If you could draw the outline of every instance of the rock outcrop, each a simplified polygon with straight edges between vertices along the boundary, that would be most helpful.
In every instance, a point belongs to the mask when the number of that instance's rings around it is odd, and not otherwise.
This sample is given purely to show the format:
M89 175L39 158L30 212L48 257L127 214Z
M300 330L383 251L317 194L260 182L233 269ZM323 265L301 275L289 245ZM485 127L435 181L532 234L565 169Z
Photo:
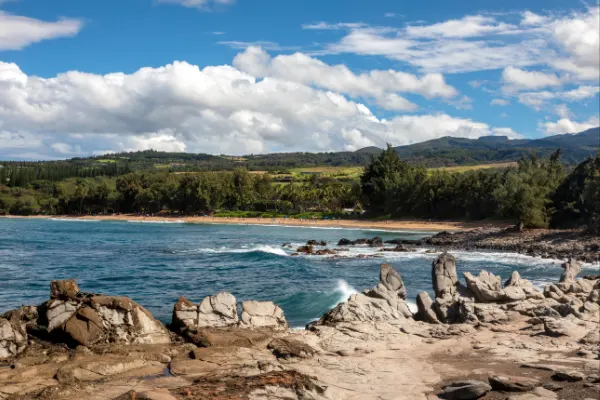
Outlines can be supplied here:
M329 324L335 324L340 322L365 321L386 321L402 320L408 318L412 318L412 314L406 302L406 289L400 275L389 264L382 264L380 271L380 281L375 288L356 294L351 295L348 301L339 304L327 313L321 318L320 323Z
M459 283L456 267L456 260L450 253L442 253L434 262L432 268L432 280L434 293L436 298L441 297L448 294L452 295L457 292L457 290Z
M238 319L237 303L235 297L229 293L222 292L214 296L206 296L199 304L195 304L181 296L174 306L173 313L172 324L174 328L183 329L196 329L208 327L223 327L237 325Z
M127 297L86 294L81 293L74 280L52 281L51 286L51 299L38 308L39 316L37 322L38 326L43 329L56 341L64 343L74 347L78 345L88 346L99 343L150 344L171 342L170 335L166 328L145 309Z
M262 328L283 329L287 329L287 323L283 311L280 307L269 301L246 301L242 303L242 311L241 326L252 328Z
M15 316L15 317L8 319L0 316L0 360L15 357L25 349L27 345L27 334L25 328L25 324Z

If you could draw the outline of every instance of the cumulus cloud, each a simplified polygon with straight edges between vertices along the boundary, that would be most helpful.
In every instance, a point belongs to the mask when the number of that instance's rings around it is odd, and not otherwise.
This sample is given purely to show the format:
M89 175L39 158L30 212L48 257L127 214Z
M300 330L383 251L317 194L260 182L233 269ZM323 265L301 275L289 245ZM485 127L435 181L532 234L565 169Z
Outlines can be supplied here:
M117 73L102 75L70 71L48 78L25 75L16 64L0 63L0 145L3 157L56 158L152 148L161 150L237 154L260 153L272 151L323 151L359 148L368 145L384 146L386 142L398 145L427 140L447 135L473 138L497 133L496 128L474 120L441 114L407 115L384 119L377 116L366 105L349 98L333 89L346 90L325 79L321 82L306 78L302 71L290 75L279 71L275 57L266 64L268 74L259 78L241 69L228 65L200 67L184 62L177 62L158 68L143 68L131 74ZM354 93L371 93L362 83L363 79L382 88L390 82L399 90L425 90L430 83L425 77L405 76L383 71L381 76L374 74L358 75L350 73L346 78ZM398 95L381 89L393 108L409 108ZM296 65L296 57L281 61L286 65ZM329 74L331 66L314 64Z
M540 127L546 134L550 135L571 133L578 133L585 130L596 127L600 124L600 120L596 117L590 117L587 121L583 122L579 122L573 121L567 118L562 118L556 122L550 122L540 123Z
M537 71L528 71L512 67L506 67L502 74L502 79L505 85L503 90L507 92L511 92L525 90L534 90L546 87L557 86L561 85L560 79L554 74Z
M466 16L460 19L450 20L430 25L420 26L408 26L405 31L408 36L423 38L459 38L474 37L492 34L497 34L508 33L514 30L516 26L496 21L496 19L490 16L474 15L470 16Z
M71 37L77 35L83 26L83 21L76 19L63 19L53 22L49 22L27 17L10 14L0 10L0 51L5 50L20 50L32 44L46 40L64 37Z
M331 65L302 53L297 53L290 55L281 55L271 58L262 48L250 47L233 59L233 66L256 77L268 76L304 84L311 85L356 97L371 97L376 99L379 105L391 110L414 110L417 106L407 100L396 95L397 92L408 93L416 93L428 98L438 97L445 98L453 97L458 94L457 90L446 83L442 75L435 73L427 74L420 77L413 74L391 70L373 70L367 73L356 74L344 65Z

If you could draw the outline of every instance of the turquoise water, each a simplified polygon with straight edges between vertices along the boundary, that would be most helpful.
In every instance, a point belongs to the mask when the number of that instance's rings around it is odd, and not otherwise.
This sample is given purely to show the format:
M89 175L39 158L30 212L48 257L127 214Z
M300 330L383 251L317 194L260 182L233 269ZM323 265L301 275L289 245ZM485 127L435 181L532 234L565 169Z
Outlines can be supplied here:
M424 290L431 291L431 263L436 255L423 253L386 253L383 258L356 259L358 254L375 254L377 250L358 246L345 253L349 258L339 259L314 256L290 257L291 250L280 247L285 242L290 242L296 247L310 239L326 240L333 248L341 237L354 239L379 235L385 240L395 238L420 238L431 233L413 231L395 232L272 226L212 225L181 223L157 223L28 219L0 219L0 313L25 304L38 304L48 299L50 279L76 278L82 291L128 296L143 305L164 322L170 322L173 303L182 295L194 301L221 291L230 291L240 301L251 299L272 300L281 305L291 326L299 327L320 316L355 290L361 291L377 284L380 263L391 263L401 274L407 287L409 299L413 303L417 292ZM559 278L561 271L558 261L535 259L515 254L454 252L458 262L458 270L476 272L485 267L506 280L515 269L539 286Z

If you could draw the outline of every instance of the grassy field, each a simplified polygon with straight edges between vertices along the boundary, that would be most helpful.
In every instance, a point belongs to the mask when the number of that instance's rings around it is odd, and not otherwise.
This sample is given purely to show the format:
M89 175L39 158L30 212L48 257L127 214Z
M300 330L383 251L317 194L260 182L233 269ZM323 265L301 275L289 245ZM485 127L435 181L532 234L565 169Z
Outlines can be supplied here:
M432 168L428 169L429 171L438 170L443 170L452 173L461 173L469 171L477 170L482 169L501 168L516 167L518 163L514 162L508 162L504 163L487 164L467 166L442 167L436 168Z

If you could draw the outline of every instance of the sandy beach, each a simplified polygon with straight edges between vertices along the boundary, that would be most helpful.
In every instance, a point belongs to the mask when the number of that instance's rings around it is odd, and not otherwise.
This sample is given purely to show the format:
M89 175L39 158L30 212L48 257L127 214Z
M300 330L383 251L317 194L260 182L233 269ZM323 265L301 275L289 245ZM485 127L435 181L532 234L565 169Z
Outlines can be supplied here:
M77 216L62 215L46 216L0 216L0 218L34 218L88 220L123 221L174 222L213 224L260 225L267 226L271 225L334 228L380 229L385 230L400 230L404 229L434 231L453 231L486 227L504 227L510 225L500 222L466 222L405 220L387 220L383 221L365 220L308 220L277 218L247 218L225 217L185 216L186 217L145 216L134 214L113 214L115 215Z

